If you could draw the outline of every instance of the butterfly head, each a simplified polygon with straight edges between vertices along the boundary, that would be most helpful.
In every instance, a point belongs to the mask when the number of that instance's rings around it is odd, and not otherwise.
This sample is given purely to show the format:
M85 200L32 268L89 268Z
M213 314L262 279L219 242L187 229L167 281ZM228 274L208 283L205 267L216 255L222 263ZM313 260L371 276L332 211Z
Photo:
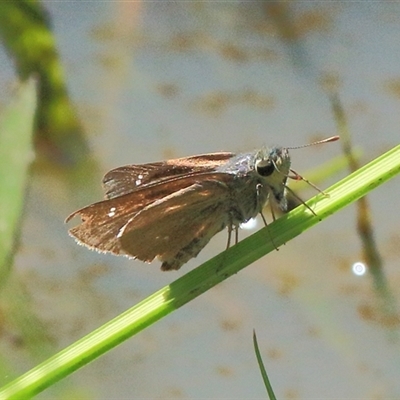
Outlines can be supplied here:
M285 195L286 193L286 183L290 170L291 161L288 149L280 147L274 147L270 149L266 148L261 149L257 154L255 162L255 170L260 177L263 185L267 185L274 199L278 205L283 211L287 211L287 203Z

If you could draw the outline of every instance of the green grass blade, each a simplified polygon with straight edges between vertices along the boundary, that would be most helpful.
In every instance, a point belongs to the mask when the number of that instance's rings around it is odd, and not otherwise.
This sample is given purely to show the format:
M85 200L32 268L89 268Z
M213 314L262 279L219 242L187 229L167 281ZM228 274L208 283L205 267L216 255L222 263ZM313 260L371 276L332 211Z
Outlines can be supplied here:
M330 197L319 194L308 202L318 215L314 215L302 205L269 225L268 230L263 229L183 276L83 338L0 389L0 399L25 399L31 397L90 362L122 342L193 299L274 249L269 237L273 236L275 245L280 246L309 228L363 196L400 172L400 146L397 146L326 190Z
M253 330L253 340L254 348L257 360L263 380L270 400L276 400L276 398L271 385L266 371L263 362L259 348L256 335L255 330Z
M7 107L3 110L0 122L0 210L3 210L0 214L0 272L2 279L3 284L9 269L19 230L19 224L22 211L28 177L29 166L34 157L32 141L33 122L36 106L36 88L35 81L31 79L19 87L13 99Z
M36 129L35 133L37 156L39 161L44 154L49 162L71 166L79 162L86 162L89 150L77 113L68 95L66 85L64 70L57 51L56 38L52 31L51 13L47 13L43 3L37 0L19 0L17 1L0 1L0 39L2 44L7 50L14 63L15 69L21 79L25 80L29 76L33 75L38 77L38 89L39 98L36 116Z

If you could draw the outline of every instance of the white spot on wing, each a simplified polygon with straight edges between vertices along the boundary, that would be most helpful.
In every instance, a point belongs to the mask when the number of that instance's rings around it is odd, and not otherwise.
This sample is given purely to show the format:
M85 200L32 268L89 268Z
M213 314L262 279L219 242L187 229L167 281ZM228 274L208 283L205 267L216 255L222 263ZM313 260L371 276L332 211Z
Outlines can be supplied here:
M136 181L135 182L135 183L137 186L141 184L142 183L142 179L144 178L143 174L139 174L137 177Z
M107 214L109 217L113 217L115 214L116 209L115 207L111 207L109 213Z

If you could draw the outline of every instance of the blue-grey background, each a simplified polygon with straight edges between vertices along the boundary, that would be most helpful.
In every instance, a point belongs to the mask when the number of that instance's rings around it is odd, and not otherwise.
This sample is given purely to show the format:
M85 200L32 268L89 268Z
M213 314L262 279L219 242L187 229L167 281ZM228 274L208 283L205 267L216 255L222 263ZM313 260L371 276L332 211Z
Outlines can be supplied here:
M400 142L400 4L396 2L195 2L64 2L44 2L51 15L69 88L102 171L128 163L139 163L215 151L247 151L266 145L295 146L338 133L323 82L337 80L340 96L347 113L353 141L364 150L364 163ZM254 355L251 333L255 328L266 367L278 398L308 399L349 398L375 399L400 398L400 345L396 334L399 322L384 324L370 275L355 276L350 266L360 258L360 242L355 229L354 205L327 220L133 338L68 378L69 383L96 399L125 398L219 398L265 398L266 394ZM27 202L20 249L14 265L32 300L32 306L60 350L225 248L226 234L219 234L198 256L178 272L161 273L157 262L150 264L94 253L76 245L68 235L64 219L72 210L100 199L100 175L98 179L99 192L76 195L54 177L37 174L33 179ZM399 301L399 180L395 179L374 191L369 198L376 236L394 298ZM339 143L292 151L293 168L301 174L340 154ZM8 88L15 77L10 59L0 50L1 101L7 102ZM23 352L10 349L10 355L24 372L30 364ZM273 7L282 7L284 19L277 17ZM39 398L51 398L47 390Z

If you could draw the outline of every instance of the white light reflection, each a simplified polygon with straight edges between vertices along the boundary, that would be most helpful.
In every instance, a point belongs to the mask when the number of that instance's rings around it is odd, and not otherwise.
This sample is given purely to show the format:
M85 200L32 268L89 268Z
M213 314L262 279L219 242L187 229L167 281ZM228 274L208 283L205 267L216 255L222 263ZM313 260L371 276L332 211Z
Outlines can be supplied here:
M358 275L356 276L361 276L365 274L367 270L367 266L362 262L358 261L352 265L352 270L353 274Z
M256 218L253 218L248 221L244 223L240 224L240 228L248 230L252 230L253 229L257 226L257 222Z

